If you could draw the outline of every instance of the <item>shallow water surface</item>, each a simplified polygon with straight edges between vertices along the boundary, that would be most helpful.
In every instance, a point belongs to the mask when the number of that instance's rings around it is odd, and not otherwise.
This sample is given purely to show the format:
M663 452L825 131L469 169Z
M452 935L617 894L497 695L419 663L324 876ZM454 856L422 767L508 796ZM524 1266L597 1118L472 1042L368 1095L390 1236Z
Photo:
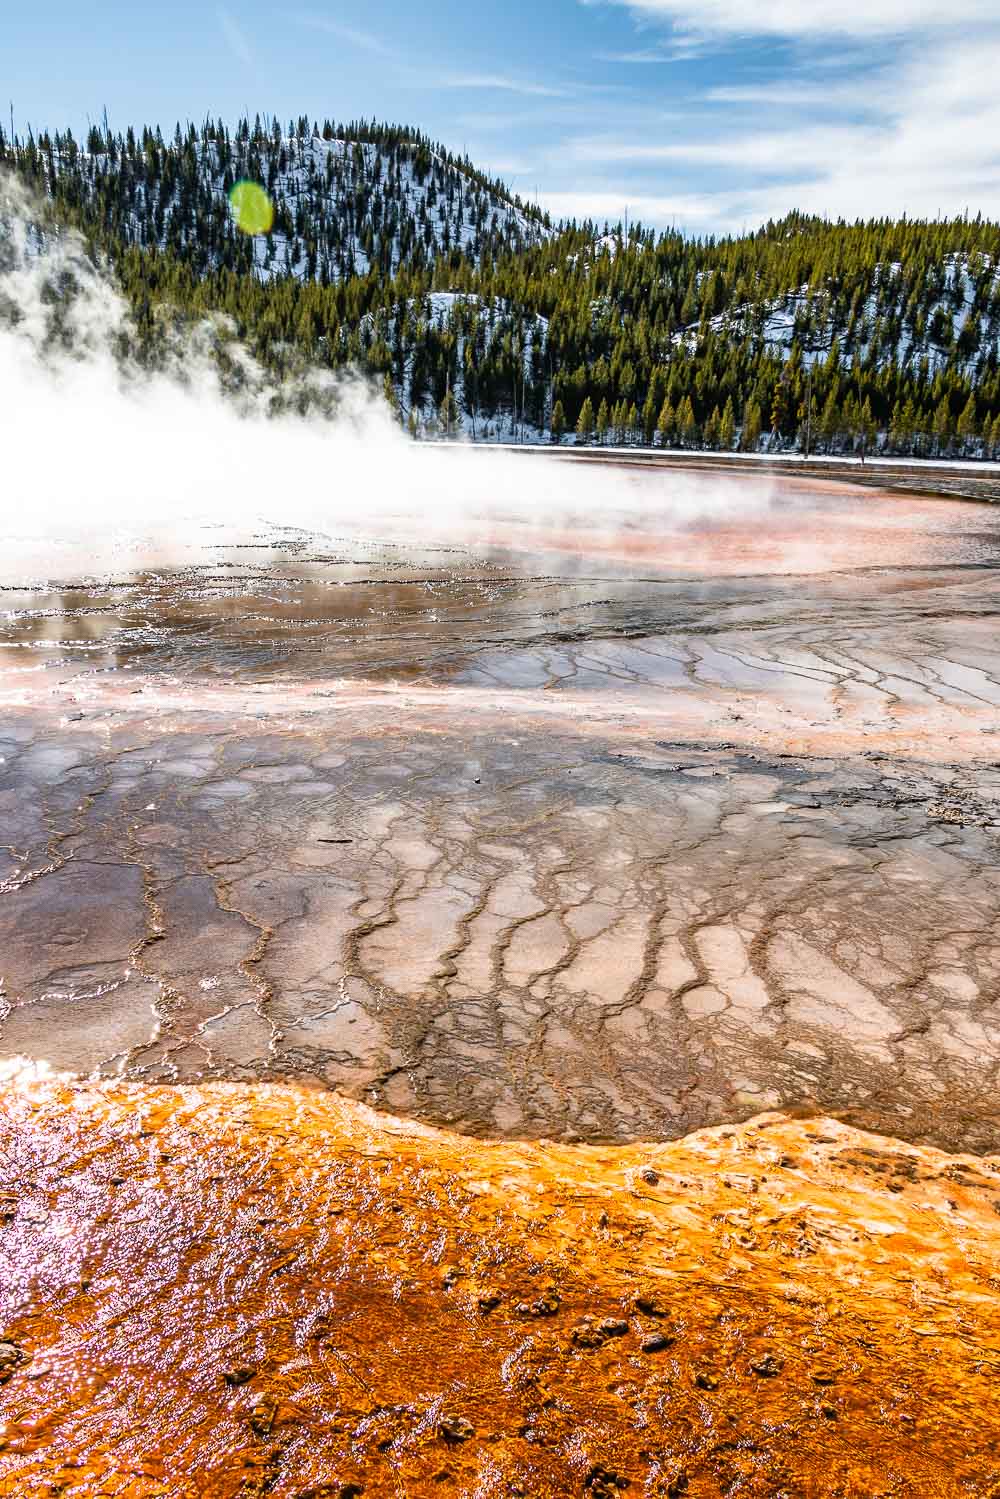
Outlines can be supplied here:
M770 1107L815 1106L887 1132L950 1147L995 1148L1000 978L1000 513L990 507L896 497L797 480L750 492L739 478L717 481L701 508L671 509L669 475L640 475L631 512L558 523L517 513L452 518L432 539L403 517L388 535L192 531L152 566L140 538L122 549L122 571L88 578L86 549L50 555L59 580L5 564L5 616L0 627L0 801L7 831L0 852L1 1048L75 1073L146 1080L306 1078L391 1110L476 1133L614 1140L673 1136Z

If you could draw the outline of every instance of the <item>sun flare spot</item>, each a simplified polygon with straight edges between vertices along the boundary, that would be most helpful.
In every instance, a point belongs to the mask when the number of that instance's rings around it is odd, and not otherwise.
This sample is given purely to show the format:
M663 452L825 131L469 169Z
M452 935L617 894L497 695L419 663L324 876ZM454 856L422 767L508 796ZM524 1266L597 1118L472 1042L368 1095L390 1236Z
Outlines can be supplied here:
M237 228L249 235L262 235L270 232L274 219L274 208L269 196L259 184L249 180L241 180L234 185L229 194L229 202Z

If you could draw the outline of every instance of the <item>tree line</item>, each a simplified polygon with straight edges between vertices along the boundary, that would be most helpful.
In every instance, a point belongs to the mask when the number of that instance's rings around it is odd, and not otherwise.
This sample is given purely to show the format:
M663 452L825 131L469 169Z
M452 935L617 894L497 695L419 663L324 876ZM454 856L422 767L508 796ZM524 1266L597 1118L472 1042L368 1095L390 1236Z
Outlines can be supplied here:
M585 222L554 226L473 167L402 126L259 121L229 131L219 122L177 129L171 139L151 128L116 136L96 126L82 147L66 133L11 142L0 133L0 158L44 194L110 261L133 310L136 345L154 363L167 328L220 313L276 378L297 367L360 368L377 381L410 431L687 447L887 452L921 456L1000 457L1000 226L984 219L836 221L793 213L748 235L700 238ZM275 196L275 226L256 241L237 234L225 199L229 184L250 175Z

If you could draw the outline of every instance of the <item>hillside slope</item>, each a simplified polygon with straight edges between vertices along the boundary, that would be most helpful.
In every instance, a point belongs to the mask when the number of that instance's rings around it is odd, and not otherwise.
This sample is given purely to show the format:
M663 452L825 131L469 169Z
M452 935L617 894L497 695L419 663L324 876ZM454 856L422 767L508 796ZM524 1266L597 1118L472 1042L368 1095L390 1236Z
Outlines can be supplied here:
M18 152L20 170L46 194L56 195L123 245L159 249L184 256L201 271L226 268L269 278L287 276L328 282L376 271L391 276L403 266L416 268L456 249L473 264L499 248L517 250L538 241L548 231L542 215L511 196L504 187L414 131L394 126L291 123L265 127L258 118L253 127L244 119L232 134L222 122L177 130L168 142L157 128L115 136L93 128L84 151L69 133L44 134ZM235 183L248 179L264 186L275 210L272 232L251 239L239 234L227 198Z
M591 223L555 225L496 181L411 129L371 123L312 126L302 118L285 129L275 123L178 129L169 144L154 127L117 137L94 128L83 150L67 133L10 143L0 134L0 157L110 259L133 309L139 353L155 360L164 325L221 312L265 368L279 380L306 367L361 369L378 383L413 434L756 450L883 451L907 456L993 458L1000 450L1000 226L981 219L833 222L792 212L750 234L708 239ZM249 236L236 228L227 194L243 178L261 185L275 206L270 232Z

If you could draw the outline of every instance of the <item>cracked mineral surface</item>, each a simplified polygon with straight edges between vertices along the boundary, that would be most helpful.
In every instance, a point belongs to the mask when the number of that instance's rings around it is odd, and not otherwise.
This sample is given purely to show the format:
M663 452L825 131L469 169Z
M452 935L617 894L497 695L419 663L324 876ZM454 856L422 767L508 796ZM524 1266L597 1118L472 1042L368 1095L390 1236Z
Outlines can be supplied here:
M578 1499L996 1499L1000 1491L1000 1217L1000 634L1000 509L795 478L756 483L725 474L673 504L674 472L635 475L633 508L547 520L517 510L418 526L406 516L331 536L272 526L188 531L103 550L48 537L7 546L0 570L0 1488L1 1499L407 1499L427 1495Z
M272 531L251 542L196 534L182 563L41 583L7 561L1 638L0 1048L78 1075L146 1081L307 1079L378 1107L472 1134L610 1141L673 1137L771 1108L814 1107L868 1128L950 1149L999 1149L1000 977L1000 511L789 480L748 524L739 489L705 515L670 516L668 477L641 475L635 516L554 528L520 516L454 523L438 545L411 536L334 538Z

